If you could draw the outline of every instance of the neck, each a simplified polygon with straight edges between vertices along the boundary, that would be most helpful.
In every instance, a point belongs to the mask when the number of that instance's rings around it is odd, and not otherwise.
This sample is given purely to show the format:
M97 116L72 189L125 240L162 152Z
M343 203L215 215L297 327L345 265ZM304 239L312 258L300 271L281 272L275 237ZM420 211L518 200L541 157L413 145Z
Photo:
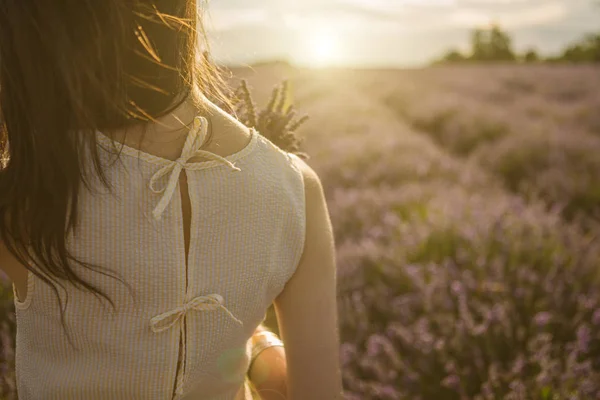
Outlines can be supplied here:
M219 108L211 102L202 94L198 92L193 92L186 100L170 113L157 119L153 122L131 126L126 129L115 132L115 139L122 142L133 142L138 143L143 136L143 142L154 143L169 143L177 140L187 135L196 116L203 116L211 123L219 116Z

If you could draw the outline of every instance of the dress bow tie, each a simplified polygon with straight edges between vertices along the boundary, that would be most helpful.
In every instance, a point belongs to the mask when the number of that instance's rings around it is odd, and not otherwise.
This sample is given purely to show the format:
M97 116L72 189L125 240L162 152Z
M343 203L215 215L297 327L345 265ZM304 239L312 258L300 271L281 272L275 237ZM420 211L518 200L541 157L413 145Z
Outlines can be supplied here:
M203 116L197 116L194 120L192 128L189 133L180 157L176 161L171 161L166 165L159 169L152 177L149 184L150 190L155 193L165 193L153 211L153 215L156 220L160 219L163 212L169 203L174 193L181 171L186 168L188 164L188 160L196 156L203 156L223 163L236 171L242 171L230 161L223 157L208 151L200 149L206 139L207 126L208 122ZM157 180L170 173L168 184L158 191L155 187Z
M238 324L243 325L243 322L236 318L223 304L223 297L218 294L210 294L208 295L195 297L195 298L181 306L152 318L150 324L153 332L158 333L169 329L185 316L188 311L193 310L201 311L212 310L223 308ZM178 374L176 388L176 392L178 396L183 396L184 378L185 373L182 369ZM184 360L186 356L186 330L183 328L182 349ZM185 366L185 362L181 364Z
M223 297L218 294L213 294L209 295L196 297L183 305L172 310L159 315L151 319L151 327L154 332L160 332L170 328L182 318L189 310L204 311L222 308L238 323L242 324L242 322L233 315L223 304ZM165 324L164 321L170 321Z

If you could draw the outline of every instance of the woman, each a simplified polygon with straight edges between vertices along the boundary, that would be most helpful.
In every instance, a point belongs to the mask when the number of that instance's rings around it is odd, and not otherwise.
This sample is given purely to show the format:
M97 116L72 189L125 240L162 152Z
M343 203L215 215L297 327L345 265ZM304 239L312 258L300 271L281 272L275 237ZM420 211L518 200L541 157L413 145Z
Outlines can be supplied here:
M202 27L195 0L65 0L58 3L37 0L0 3L0 112L0 267L13 282L17 320L16 373L19 399L145 399L249 399L251 386L245 378L248 372L264 398L315 399L341 399L336 310L334 241L322 186L316 173L298 157L278 148L254 129L247 128L233 116L228 90L209 58L199 56L196 27ZM261 341L251 338L273 302L286 352L276 340L249 365Z

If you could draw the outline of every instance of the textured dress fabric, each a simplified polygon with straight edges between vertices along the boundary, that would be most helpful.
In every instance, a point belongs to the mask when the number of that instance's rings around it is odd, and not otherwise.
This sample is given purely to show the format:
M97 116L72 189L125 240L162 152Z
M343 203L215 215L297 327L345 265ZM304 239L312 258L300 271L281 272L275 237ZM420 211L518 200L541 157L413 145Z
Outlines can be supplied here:
M199 149L205 139L207 120L197 116L178 160L172 161L119 144L116 153L109 138L100 132L96 132L101 160L114 191L112 195L93 174L93 191L83 189L79 196L77 228L68 236L67 247L75 259L99 267L95 271L72 262L71 266L80 278L100 289L114 302L115 309L103 298L62 280L57 288L64 309L68 335L61 324L59 303L52 287L32 273L28 273L26 298L21 301L13 284L17 324L15 363L19 400L139 400L251 400L250 389L245 377L249 363L251 337L255 329L265 318L267 309L282 290L295 271L303 251L306 226L304 184L296 155L281 150L252 127L250 143L238 153L225 157ZM186 173L191 207L191 222L188 260L186 264L182 202L179 184L180 173ZM209 161L189 162L196 155L207 157Z

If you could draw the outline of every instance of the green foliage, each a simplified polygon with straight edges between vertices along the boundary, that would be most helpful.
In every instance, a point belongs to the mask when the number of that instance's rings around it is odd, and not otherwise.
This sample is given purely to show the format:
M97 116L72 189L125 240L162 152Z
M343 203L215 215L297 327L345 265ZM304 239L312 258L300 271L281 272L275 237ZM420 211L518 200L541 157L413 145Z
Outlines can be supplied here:
M455 50L448 51L441 59L434 61L434 64L459 63L466 62L513 62L520 61L528 63L541 61L551 63L560 62L585 63L600 62L600 34L596 33L587 34L580 40L570 45L560 54L555 56L541 57L535 49L531 48L522 55L517 55L512 47L512 40L508 33L504 31L496 24L492 24L488 29L475 28L471 33L471 53L467 56Z
M463 62L468 60L468 58L466 57L456 49L455 49L448 51L443 57L441 61L441 63L454 63Z
M523 61L528 62L536 62L540 61L540 58L536 50L534 49L529 49L531 50L527 51L523 57Z
M518 58L512 48L512 40L509 35L505 32L496 24L492 24L489 29L474 29L471 34L471 54L466 56L455 50L450 51L437 63L452 62L461 62L465 61L482 62L515 61Z
M562 61L579 62L600 62L600 34L589 34L584 37L584 39L566 48L560 58Z
M476 29L473 31L471 40L472 52L470 59L474 61L514 61L516 58L512 48L512 41L509 35L505 32L496 24L492 24L490 28L486 30L480 29Z

